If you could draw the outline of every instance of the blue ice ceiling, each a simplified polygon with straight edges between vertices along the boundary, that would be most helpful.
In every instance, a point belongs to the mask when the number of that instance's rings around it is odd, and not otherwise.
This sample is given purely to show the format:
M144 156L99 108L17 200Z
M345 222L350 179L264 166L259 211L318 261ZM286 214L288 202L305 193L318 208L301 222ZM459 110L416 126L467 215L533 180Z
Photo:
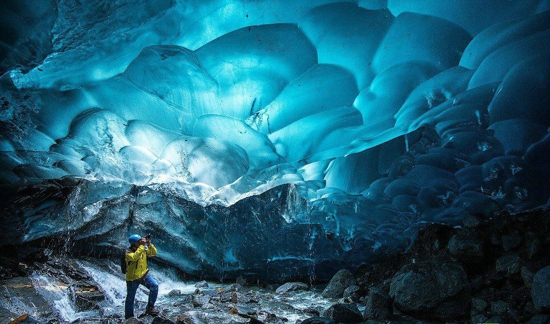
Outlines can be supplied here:
M170 192L201 205L228 205L283 184L292 184L302 198L336 224L332 231L355 238L377 229L389 236L400 235L415 224L435 221L452 222L468 213L489 215L502 207L513 212L547 205L550 190L550 90L550 1L396 0L349 1L146 1L114 0L77 2L61 1L6 1L0 9L1 24L0 55L2 106L0 113L0 178L3 184L35 184L47 179L82 178L93 183L137 185ZM358 214L357 206L363 206L364 219L337 215Z

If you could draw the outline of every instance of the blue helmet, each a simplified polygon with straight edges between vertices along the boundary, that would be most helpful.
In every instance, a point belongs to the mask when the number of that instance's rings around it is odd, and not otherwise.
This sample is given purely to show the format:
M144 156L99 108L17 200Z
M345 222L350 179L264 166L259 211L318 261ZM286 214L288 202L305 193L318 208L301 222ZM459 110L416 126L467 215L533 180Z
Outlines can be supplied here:
M141 239L141 236L137 234L133 234L135 235L131 235L128 239L129 243L132 244L136 243L137 242Z

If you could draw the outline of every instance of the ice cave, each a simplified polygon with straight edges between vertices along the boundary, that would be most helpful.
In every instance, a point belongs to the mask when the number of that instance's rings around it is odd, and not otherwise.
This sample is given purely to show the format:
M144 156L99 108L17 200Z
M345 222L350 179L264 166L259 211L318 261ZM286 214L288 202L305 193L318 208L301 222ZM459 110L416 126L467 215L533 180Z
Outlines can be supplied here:
M501 323L550 323L550 0L247 0L5 0L0 3L0 225L0 281L3 291L0 321L14 323L72 322L117 323L125 281L117 270L117 255L127 248L129 234L151 234L159 253L150 263L161 282L160 300L165 302L162 320L180 323L372 323L496 322ZM279 315L273 310L251 314L237 307L244 303L234 291L235 315L217 315L203 303L177 322L171 298L196 291L184 285L178 296L171 287L202 280L220 284L276 285L296 281L308 285L308 300L321 309L311 313L295 305L296 314ZM343 268L354 274L359 290L332 303L314 292L315 287L332 283ZM87 310L72 283L76 272L88 277L103 299ZM36 296L22 295L13 280L27 280ZM439 297L425 296L409 286L439 291ZM458 273L454 281L453 289L441 276ZM41 311L33 300L48 300ZM348 315L358 310L361 319ZM384 297L389 306L378 306Z

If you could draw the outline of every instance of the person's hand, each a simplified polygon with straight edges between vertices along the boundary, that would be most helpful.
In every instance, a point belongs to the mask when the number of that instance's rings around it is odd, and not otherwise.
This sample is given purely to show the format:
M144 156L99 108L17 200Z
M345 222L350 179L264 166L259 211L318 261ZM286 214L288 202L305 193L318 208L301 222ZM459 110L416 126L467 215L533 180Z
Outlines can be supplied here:
M139 242L140 245L144 245L144 244L148 243L146 238L141 238Z
M147 244L151 244L151 240L150 237L145 237L146 241Z

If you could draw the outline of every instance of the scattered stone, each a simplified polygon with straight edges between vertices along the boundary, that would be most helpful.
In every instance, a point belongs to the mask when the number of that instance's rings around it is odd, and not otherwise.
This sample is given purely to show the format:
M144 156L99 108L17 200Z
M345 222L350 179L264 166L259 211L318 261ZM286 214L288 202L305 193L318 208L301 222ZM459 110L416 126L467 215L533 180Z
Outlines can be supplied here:
M478 314L484 311L488 306L487 302L484 301L484 300L477 298L472 298L471 303L471 305L473 312L475 309L476 313L477 314Z
M483 260L484 252L484 246L483 241L478 239L472 233L465 231L461 231L455 235L449 240L448 247L450 253L454 256L460 260L464 262L478 262Z
M236 314L243 315L247 316L245 317L256 315L257 313L257 311L249 307L242 305L238 305L233 308L236 309Z
M523 266L521 269L521 275L524 283L527 288L531 288L534 277L534 273L530 271L527 267Z
M194 317L188 314L181 314L183 315L178 315L176 319L176 324L202 324L203 322L196 321Z
M366 306L363 313L363 317L366 319L385 320L389 319L391 315L391 298L389 294L382 290L374 287L370 289L367 298Z
M277 288L276 291L277 294L282 294L294 291L299 291L308 290L308 285L304 283L298 282L288 282Z
M540 312L550 312L550 266L547 266L536 273L533 280L532 285L531 294L534 306Z
M203 307L209 303L211 299L211 296L207 295L206 295L197 294L193 296L193 306L196 307Z
M136 318L130 318L125 321L126 324L145 324L142 321Z
M470 292L466 274L460 265L452 263L445 263L441 264L433 261L406 265L396 274L392 280L390 288L390 296L394 298L394 302L397 308L402 312L421 318L443 320L441 321L454 320L458 318L465 318L469 312Z
M353 303L354 304L339 304L341 303L330 306L324 313L323 316L324 317L330 318L337 322L344 323L360 323L363 319L362 315L358 308L357 304Z
M159 316L156 316L151 323L152 324L174 324L176 323L167 318Z
M507 235L503 235L502 238L502 246L504 250L504 251L508 252L520 246L522 242L522 238L519 234L515 233L513 234Z
M180 296L182 295L181 290L175 289L173 290L172 290L166 295L169 297L173 297Z
M197 282L195 285L196 288L208 288L209 286L209 284L205 281L200 281L202 282Z
M491 313L494 315L501 315L505 313L508 309L509 308L507 303L503 301L495 301L491 303Z
M330 281L326 288L323 290L322 295L325 298L341 298L346 288L353 285L356 285L356 279L350 271L346 269L342 269L336 273Z
M332 319L328 318L316 317L311 317L313 318L309 318L301 322L301 324L336 324L336 322Z
M518 255L514 254L508 254L510 255L505 255L497 259L496 264L496 268L497 272L503 273L505 276L509 277L517 274L521 271L522 261Z
M537 255L542 245L541 241L537 238L536 234L532 232L528 232L526 235L525 252L528 259L531 259Z

